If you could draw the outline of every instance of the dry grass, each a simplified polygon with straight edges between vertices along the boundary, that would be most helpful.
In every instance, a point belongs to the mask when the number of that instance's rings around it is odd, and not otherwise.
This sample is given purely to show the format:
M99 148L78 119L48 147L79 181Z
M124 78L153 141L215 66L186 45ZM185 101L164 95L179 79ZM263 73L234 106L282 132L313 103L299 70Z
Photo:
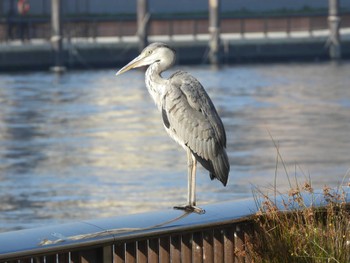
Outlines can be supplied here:
M260 192L256 193L256 200L259 207L259 211L255 218L255 233L248 244L247 250L254 262L350 262L350 219L349 208L345 201L346 199L346 192L342 189L335 190L325 186L322 193L318 194L314 193L310 183L306 182L302 188L295 188L290 190L288 197L277 200L269 197ZM315 197L323 199L324 206L320 207L314 206Z
M278 194L275 187L273 196L265 194L260 190L255 188L254 195L258 211L254 219L254 232L246 245L246 250L253 262L342 262L340 263L350 262L350 207L347 203L347 192L349 185L332 188L326 186L318 192L315 192L309 179L300 185L296 179L293 187L283 161L282 161L290 187L288 194L282 195ZM278 148L275 143L277 151L277 162L281 157Z

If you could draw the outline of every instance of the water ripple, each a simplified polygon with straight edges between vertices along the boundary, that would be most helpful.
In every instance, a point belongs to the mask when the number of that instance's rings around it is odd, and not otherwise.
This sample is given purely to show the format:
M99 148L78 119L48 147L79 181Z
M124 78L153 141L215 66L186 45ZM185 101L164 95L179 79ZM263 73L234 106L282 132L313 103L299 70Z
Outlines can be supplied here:
M166 208L186 202L186 159L184 151L167 137L161 124L161 117L145 89L143 71L134 71L116 78L113 70L92 71L71 71L60 77L44 72L0 75L0 102L2 106L0 118L0 231L34 227L42 225ZM227 133L231 172L229 185L224 189L217 180L212 182L204 169L199 169L198 184L198 194L199 204L251 196L251 185L266 186L273 183L276 166L276 150L270 137L269 132L277 144L291 176L297 175L302 180L310 174L316 187L340 182L349 168L350 130L350 63L336 65L329 63L307 64L288 64L228 66L216 71L205 66L195 67L181 67L195 75L207 89L223 120ZM279 162L277 168L279 189L287 187L284 169Z

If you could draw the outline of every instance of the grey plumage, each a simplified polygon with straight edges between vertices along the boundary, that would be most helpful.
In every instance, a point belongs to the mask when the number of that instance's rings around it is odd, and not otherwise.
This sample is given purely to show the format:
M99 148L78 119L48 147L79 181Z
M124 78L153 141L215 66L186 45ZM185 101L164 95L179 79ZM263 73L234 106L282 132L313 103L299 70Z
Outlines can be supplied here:
M180 71L174 74L169 78L171 86L164 95L162 106L163 118L164 125L168 129L168 133L174 132L175 136L182 139L184 145L189 148L195 156L197 161L201 163L210 173L211 179L217 178L225 185L227 184L229 169L229 163L225 149L226 145L226 136L223 124L212 102L201 84L193 77L186 72ZM166 118L163 117L166 113Z
M216 178L226 186L228 178L230 167L226 151L226 136L223 124L210 98L198 80L186 72L180 71L176 72L167 79L161 78L161 73L173 65L175 58L175 51L164 43L153 43L144 49L138 57L133 60L116 73L118 75L132 68L143 66L149 66L146 72L146 85L149 92L161 113L164 126L168 134L187 151L189 166L188 172L189 180L188 205L183 208L187 209L190 208L195 211L195 183L196 161L202 164L203 167L208 170L211 179Z

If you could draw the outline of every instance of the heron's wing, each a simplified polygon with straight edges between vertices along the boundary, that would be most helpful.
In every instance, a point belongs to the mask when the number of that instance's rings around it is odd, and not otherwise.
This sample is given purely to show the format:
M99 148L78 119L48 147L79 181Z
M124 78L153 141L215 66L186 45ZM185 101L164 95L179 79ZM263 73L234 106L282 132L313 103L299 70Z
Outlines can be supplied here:
M220 118L211 100L201 84L198 80L189 74L183 71L179 71L174 74L170 79L171 79L172 90L176 92L181 92L184 96L183 98L188 105L183 105L187 110L191 110L190 114L193 114L199 118L200 123L207 123L211 128L214 133L214 137L218 143L225 147L226 147L226 136L224 127ZM201 116L196 114L201 113ZM189 114L188 118L192 117Z
M163 99L162 115L165 127L168 129L168 133L178 142L189 147L192 152L203 166L210 171L213 177L216 177L226 185L229 168L228 159L225 151L226 143L226 137L224 128L222 123L211 100L202 86L194 77L184 72L176 72L170 79L170 86L168 87Z

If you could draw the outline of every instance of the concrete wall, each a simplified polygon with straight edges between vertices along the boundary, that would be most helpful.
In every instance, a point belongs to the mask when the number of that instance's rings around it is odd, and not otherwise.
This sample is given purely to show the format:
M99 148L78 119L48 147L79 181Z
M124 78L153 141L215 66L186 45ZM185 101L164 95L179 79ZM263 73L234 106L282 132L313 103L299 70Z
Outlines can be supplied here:
M291 10L301 10L305 7L313 8L316 9L328 7L328 0L221 0L221 10L224 12L231 12L245 10L257 12L286 9ZM136 7L136 0L62 0L65 14L106 14L135 13ZM172 13L184 13L207 12L208 8L208 0L149 0L150 11L153 13L159 13L163 14ZM50 0L28 0L31 5L31 14L40 15L50 13ZM11 7L16 9L16 0L0 0L0 13L6 14ZM340 0L340 5L342 9L350 11L350 0Z

